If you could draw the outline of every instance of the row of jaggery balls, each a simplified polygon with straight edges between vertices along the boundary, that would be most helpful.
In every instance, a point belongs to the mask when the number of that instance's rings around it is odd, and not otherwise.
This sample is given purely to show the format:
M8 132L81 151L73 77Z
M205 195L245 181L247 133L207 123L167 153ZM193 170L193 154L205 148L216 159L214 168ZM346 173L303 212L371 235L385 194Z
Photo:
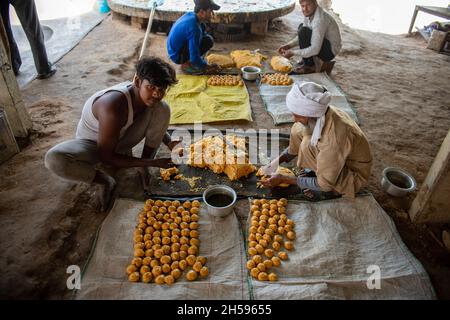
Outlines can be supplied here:
M294 245L293 241L296 237L294 221L288 218L286 213L286 209L288 202L285 198L278 199L274 199L270 200L266 199L253 199L251 207L251 214L248 241L248 254L250 258L247 262L247 267L252 277L260 281L277 281L278 278L275 272L270 272L273 267L279 267L282 260L289 260L288 252L282 251L283 248L289 251L294 250Z
M267 83L274 86L281 85L288 86L286 85L291 85L293 82L293 80L289 75L280 73L275 73L273 74L266 74L262 77L261 82L262 83Z
M200 202L196 200L183 202L177 201L167 201L147 199L143 209L138 216L138 222L134 234L134 257L126 269L129 281L162 284L173 284L186 271L186 280L193 281L199 277L206 277L210 273L206 265L207 258L199 255L199 247L200 243L199 236Z
M207 84L210 86L243 86L243 81L240 76L226 75L214 75L216 76L212 76L207 80Z

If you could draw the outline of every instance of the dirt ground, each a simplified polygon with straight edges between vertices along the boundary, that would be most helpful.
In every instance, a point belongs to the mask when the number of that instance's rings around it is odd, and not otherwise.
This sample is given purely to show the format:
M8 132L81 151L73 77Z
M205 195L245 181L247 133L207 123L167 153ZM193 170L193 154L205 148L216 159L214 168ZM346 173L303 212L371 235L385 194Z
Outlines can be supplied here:
M33 131L29 140L22 143L22 152L0 166L0 240L1 262L0 298L70 298L66 286L66 268L70 265L84 266L96 232L106 215L97 211L99 204L94 201L95 188L86 185L63 181L51 175L44 167L43 160L46 151L55 144L72 138L85 100L96 91L132 78L144 31L135 29L123 22L108 18L57 64L58 71L54 77L44 81L34 81L23 90L23 97L33 120ZM408 220L407 211L415 195L396 201L380 190L381 171L387 166L399 166L412 173L420 185L423 181L450 127L449 83L450 57L428 50L424 41L418 37L394 36L353 30L342 27L344 48L338 57L333 76L355 106L363 129L370 140L375 160L369 188L379 203L394 220L401 235L408 247L424 266L430 276L439 298L450 299L450 253L439 243L440 233L449 225L414 225ZM274 22L267 37L252 37L251 41L236 43L217 43L214 52L245 48L260 49L263 53L274 54L277 47L295 34L298 13L295 12ZM275 128L269 115L265 112L255 84L248 83L254 120L250 123L242 122L214 126L220 129L229 128ZM166 58L165 35L153 35L148 53ZM289 125L279 126L285 134L289 132Z

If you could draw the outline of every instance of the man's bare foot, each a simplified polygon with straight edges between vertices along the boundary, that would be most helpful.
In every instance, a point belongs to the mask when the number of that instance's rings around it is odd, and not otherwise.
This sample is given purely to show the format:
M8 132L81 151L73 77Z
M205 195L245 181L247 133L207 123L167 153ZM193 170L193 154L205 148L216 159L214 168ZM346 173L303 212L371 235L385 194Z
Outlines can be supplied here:
M100 189L100 194L99 192L98 199L100 203L101 207L101 212L106 212L111 209L115 199L114 193L116 188L117 184L114 178L98 170L96 176L93 182L99 185Z
M294 68L293 73L298 74L306 74L315 73L315 68L314 64L313 66L302 65L302 66Z

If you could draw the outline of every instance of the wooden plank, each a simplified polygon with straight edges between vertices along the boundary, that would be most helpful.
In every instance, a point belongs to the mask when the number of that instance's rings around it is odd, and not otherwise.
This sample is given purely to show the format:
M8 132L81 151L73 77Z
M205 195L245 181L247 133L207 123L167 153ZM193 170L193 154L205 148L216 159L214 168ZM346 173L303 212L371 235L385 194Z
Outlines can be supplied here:
M2 35L0 39L0 106L4 108L8 118L14 136L19 137L25 137L28 135L28 131L31 127L32 123L28 113L25 108L25 105L22 99L20 91L10 62L10 58L7 49L6 33L0 16L0 32Z
M450 129L432 165L428 174L419 191L417 196L413 202L409 212L410 217L413 222L422 223L441 223L450 222L450 203L447 198L450 194Z
M16 154L20 152L20 150L13 134L7 118L6 114L3 109L0 108L0 164L6 161L10 158Z

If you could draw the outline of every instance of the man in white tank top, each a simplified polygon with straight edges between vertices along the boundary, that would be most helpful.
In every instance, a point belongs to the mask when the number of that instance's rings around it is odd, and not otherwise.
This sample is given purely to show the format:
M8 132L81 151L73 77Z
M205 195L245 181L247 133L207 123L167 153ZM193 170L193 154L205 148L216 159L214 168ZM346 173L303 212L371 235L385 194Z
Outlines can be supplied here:
M167 131L170 119L170 107L162 100L168 87L176 83L176 74L173 68L167 63L156 57L148 57L140 60L136 66L136 76L133 82L125 82L96 93L86 101L77 129L75 139L61 143L50 149L45 156L45 165L50 171L63 178L70 180L99 184L102 188L100 199L102 210L107 210L111 205L112 195L116 185L116 179L99 169L99 165L116 169L134 167L138 167L144 190L148 189L149 179L148 167L155 167L166 168L174 166L170 158L153 159L162 141L172 150L181 141L172 141ZM137 144L145 138L145 144L140 158L130 156L132 148Z
M339 26L335 19L318 5L317 0L300 0L299 3L301 7L300 24L298 30L298 34L288 43L282 46L278 50L279 54L289 59L295 56L302 58L302 64L293 70L299 74L314 73L316 69L313 57L319 57L323 62L321 68L321 72L326 71L329 75L334 65L334 61L332 61L342 48L342 41Z

